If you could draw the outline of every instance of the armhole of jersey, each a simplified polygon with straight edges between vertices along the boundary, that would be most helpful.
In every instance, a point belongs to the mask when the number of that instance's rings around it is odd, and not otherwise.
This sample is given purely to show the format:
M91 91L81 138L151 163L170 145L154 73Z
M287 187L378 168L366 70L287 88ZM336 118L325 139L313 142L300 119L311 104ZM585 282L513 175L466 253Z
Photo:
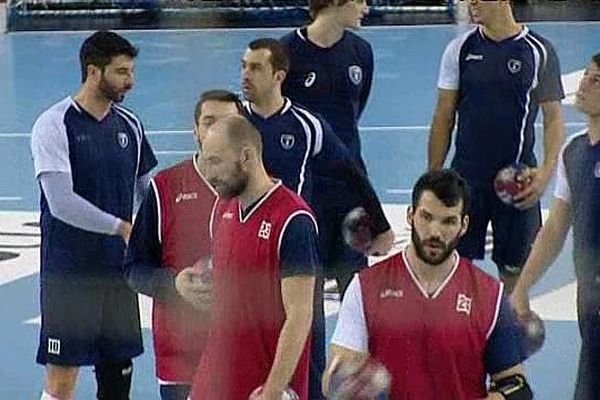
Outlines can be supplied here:
M212 240L214 236L214 231L215 215L217 207L218 201L219 203L219 198L217 197L214 201L214 202L212 206L211 214L209 222L209 235L211 239Z
M155 180L151 178L150 183L151 189L155 198L157 214L157 236L159 243L162 243L162 207L159 192Z
M493 332L497 324L498 319L501 305L502 303L502 298L504 290L504 286L502 282L500 282L496 300L495 308L493 317L490 326L486 335L486 341L489 340L489 339Z
M318 225L313 215L311 215L308 211L304 210L298 210L288 216L288 217L284 223L279 236L278 240L277 251L278 259L281 259L280 254L281 247L284 235L289 224L293 219L295 217L299 215L305 215L309 216L313 223L318 236Z

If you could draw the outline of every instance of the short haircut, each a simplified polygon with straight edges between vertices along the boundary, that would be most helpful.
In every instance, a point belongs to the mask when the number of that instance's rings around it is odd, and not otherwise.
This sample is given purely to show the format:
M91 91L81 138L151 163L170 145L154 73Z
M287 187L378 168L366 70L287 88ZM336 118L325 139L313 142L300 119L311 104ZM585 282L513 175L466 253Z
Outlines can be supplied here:
M223 131L228 137L229 143L233 146L238 149L248 145L255 149L261 160L262 160L262 138L260 133L258 130L248 119L241 115L231 115L218 120L210 129L223 129Z
M316 18L320 11L326 8L333 6L341 6L347 3L352 0L308 0L308 7L311 18Z
M446 207L453 207L459 204L461 200L463 204L461 216L468 214L470 201L469 188L465 180L456 172L450 169L441 169L443 170L430 171L422 175L417 181L413 189L412 196L412 204L413 208L417 207L424 191L431 191Z
M226 90L216 89L203 92L200 97L195 106L194 113L194 123L197 123L198 119L200 118L201 114L202 105L207 101L214 101L230 103L234 103L239 113L243 113L243 107L239 98L235 93Z
M596 66L600 68L600 53L596 53L592 58L592 60L596 65Z
M82 82L87 79L87 66L92 65L98 67L103 71L106 66L111 63L113 57L124 55L134 58L138 55L138 49L130 43L127 39L116 33L109 31L97 31L86 39L81 46L79 55L81 68Z
M290 67L290 59L286 49L279 40L272 38L260 38L252 41L248 46L249 49L254 50L266 49L270 51L270 56L269 60L274 71L283 71L288 72Z

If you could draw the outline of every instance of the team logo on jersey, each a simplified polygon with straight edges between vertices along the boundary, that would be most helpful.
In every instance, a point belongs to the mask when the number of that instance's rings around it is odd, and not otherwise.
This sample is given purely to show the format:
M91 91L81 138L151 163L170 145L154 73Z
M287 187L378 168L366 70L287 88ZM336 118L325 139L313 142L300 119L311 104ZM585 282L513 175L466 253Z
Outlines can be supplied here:
M268 240L270 237L272 227L272 223L263 220L259 229L258 233L258 237L262 239Z
M470 315L472 302L472 299L465 295L461 293L457 295L456 311L460 313L462 313L460 312Z
M312 86L316 80L317 75L316 74L315 72L309 72L306 79L305 78L304 84L307 88Z
M594 169L594 175L596 178L600 178L600 162L597 162Z
M286 150L289 150L294 147L295 143L295 139L294 135L290 134L282 134L280 138L280 142L282 147Z
M363 72L361 67L357 65L351 65L348 69L348 73L350 79L354 85L358 85L361 83L363 76Z
M123 149L127 148L127 147L129 143L129 138L127 134L123 132L119 132L117 135L119 146Z
M222 215L222 219L229 219L229 220L233 219L234 215L232 212L227 212Z
M49 338L48 339L48 348L47 350L48 354L59 355L60 355L60 351L61 343L59 339Z
M179 203L182 201L190 200L194 200L198 198L197 192L185 193L179 192L175 199L175 203Z
M399 289L395 289L387 288L389 289L382 290L380 293L380 299L389 298L402 298L403 296L403 291Z
M509 59L507 63L508 70L513 74L514 74L518 73L521 69L521 65L522 65L521 61L516 59Z

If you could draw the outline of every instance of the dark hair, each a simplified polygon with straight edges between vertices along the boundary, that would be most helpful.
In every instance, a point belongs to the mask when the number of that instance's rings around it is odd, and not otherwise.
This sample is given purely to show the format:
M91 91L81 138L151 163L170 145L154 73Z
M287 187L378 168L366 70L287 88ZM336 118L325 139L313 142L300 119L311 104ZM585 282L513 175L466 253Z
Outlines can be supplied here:
M230 103L234 103L240 115L243 111L243 107L239 98L235 93L225 90L216 89L203 92L200 97L196 104L194 111L194 123L198 123L197 122L201 115L201 109L203 104L207 101L216 101Z
M252 41L248 46L249 49L254 50L266 49L270 51L270 60L269 60L274 71L282 70L288 73L290 66L290 61L288 53L286 49L279 40L272 38L260 38Z
M332 6L340 6L352 0L308 0L308 7L311 18L316 18L319 12L323 9Z
M595 54L592 58L592 60L600 69L600 53Z
M124 55L134 58L138 55L138 49L130 43L127 39L116 33L108 31L97 31L86 39L81 46L79 55L81 68L82 82L87 79L87 66L93 65L103 70L107 65L111 63L113 57Z
M469 188L465 180L456 172L450 169L441 169L443 170L430 171L422 175L417 181L413 189L412 196L412 207L416 208L424 191L431 191L445 206L450 207L456 206L462 200L463 204L462 211L462 216L468 214L470 198L469 193Z

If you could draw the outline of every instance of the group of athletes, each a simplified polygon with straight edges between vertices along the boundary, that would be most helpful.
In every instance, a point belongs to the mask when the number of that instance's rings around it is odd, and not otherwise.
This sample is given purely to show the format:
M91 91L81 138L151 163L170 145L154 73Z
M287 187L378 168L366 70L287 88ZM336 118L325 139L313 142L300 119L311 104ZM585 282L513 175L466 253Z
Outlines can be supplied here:
M378 390L366 364L382 365L391 379L386 395L391 399L487 399L527 400L534 397L521 362L526 359L519 320L530 314L528 291L559 253L571 224L574 228L574 258L579 283L578 308L583 341L575 398L579 400L596 399L600 394L599 296L600 268L600 151L600 53L588 65L577 95L577 107L590 118L589 129L563 143L561 67L549 41L514 20L510 1L469 1L474 27L449 43L441 59L437 100L430 133L427 171L416 180L407 214L412 236L408 247L366 269L368 255L387 255L395 237L369 178L361 153L358 123L370 93L374 68L372 45L353 32L369 10L365 0L308 0L312 22L280 38L258 38L249 43L241 59L241 100L228 90L212 89L202 93L192 115L199 150L190 158L153 174L157 162L138 117L120 104L133 85L137 48L116 32L99 31L86 38L80 49L82 84L79 91L47 109L34 123L31 144L36 176L41 188L41 327L37 361L46 367L42 400L73 400L79 367L94 365L98 400L129 399L133 358L143 353L137 292L153 297L152 334L161 399L321 399L335 391L338 371L354 371L345 377L346 398L375 398ZM500 168L515 162L527 164L528 183L513 206L502 203L493 192L493 179ZM342 219L356 207L363 207L370 219L372 238L364 255L343 242ZM323 287L325 278L336 279L342 302L326 365ZM493 261L498 265L500 281L482 271L470 261L483 258L487 225L491 222L494 234ZM542 229L539 200L556 168L558 185L548 219ZM540 107L544 115L544 159L538 168L534 153L534 123ZM450 170L444 168L457 116L455 151Z

